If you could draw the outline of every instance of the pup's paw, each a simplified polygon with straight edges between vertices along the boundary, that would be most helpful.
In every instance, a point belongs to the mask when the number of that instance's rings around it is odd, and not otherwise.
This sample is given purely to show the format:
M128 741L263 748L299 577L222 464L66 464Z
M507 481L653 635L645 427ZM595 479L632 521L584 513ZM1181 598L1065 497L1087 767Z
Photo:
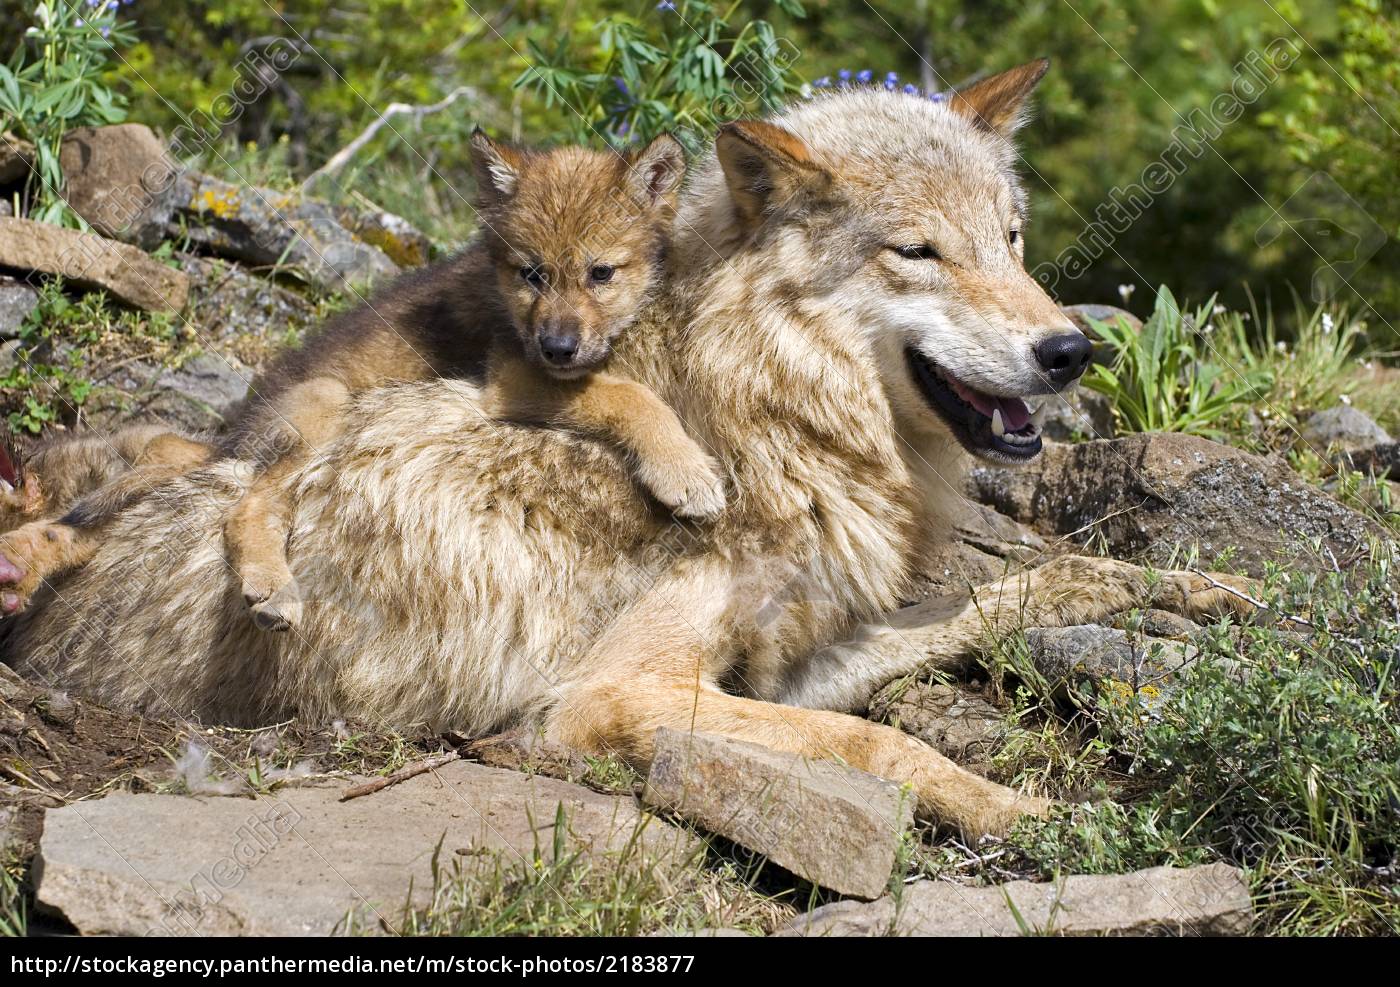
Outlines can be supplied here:
M676 516L701 521L711 521L723 511L727 502L723 480L713 460L695 444L683 454L664 461L643 462L638 472L641 483L649 489L653 496Z
M1247 617L1260 611L1254 602L1259 598L1260 586L1258 581L1250 578L1221 573L1202 573L1173 571L1164 574L1164 585L1158 591L1160 606L1192 619L1226 616Z
M63 567L73 540L73 531L65 526L46 522L31 522L0 537L0 615L10 615L22 611L47 576Z

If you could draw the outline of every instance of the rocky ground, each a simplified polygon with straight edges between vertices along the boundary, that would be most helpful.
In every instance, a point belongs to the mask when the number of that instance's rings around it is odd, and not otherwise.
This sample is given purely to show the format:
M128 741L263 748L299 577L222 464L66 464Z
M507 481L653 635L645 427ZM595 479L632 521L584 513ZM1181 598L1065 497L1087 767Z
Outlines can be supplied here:
M971 848L916 827L900 786L832 763L810 763L720 738L662 733L648 778L612 761L584 759L528 738L402 737L351 724L282 723L251 732L133 717L24 680L0 665L0 839L5 851L4 922L14 929L102 934L293 934L497 931L812 935L1241 934L1256 921L1247 873L1225 862L1044 878L996 842ZM349 212L278 190L238 187L175 168L145 127L126 125L72 134L63 159L70 201L93 229L80 233L0 215L0 392L20 420L44 428L93 429L157 417L187 431L216 431L266 356L327 313L331 297L428 259L431 245L401 219L372 209ZM927 593L954 592L1066 551L1090 551L1165 566L1194 551L1201 561L1259 575L1280 564L1343 571L1392 535L1381 518L1272 458L1184 434L1113 435L1113 415L1100 396L1082 393L1051 414L1046 454L1029 470L974 469L959 539L925 576ZM910 732L972 769L1009 781L1008 752L1032 732L1008 697L1031 681L1066 720L1115 697L1150 712L1170 697L1178 675L1203 659L1208 629L1150 609L1109 625L1025 630L1018 666L972 660L963 680L901 679L875 696L867 715ZM1372 473L1382 485L1400 480L1398 444L1373 421L1344 405L1317 410L1303 434L1335 463ZM44 329L86 290L105 292L115 328L74 342ZM1100 305L1067 309L1076 319L1128 316ZM403 779L352 798L355 788L383 778ZM0 159L0 184L22 175ZM958 863L930 866L937 853Z

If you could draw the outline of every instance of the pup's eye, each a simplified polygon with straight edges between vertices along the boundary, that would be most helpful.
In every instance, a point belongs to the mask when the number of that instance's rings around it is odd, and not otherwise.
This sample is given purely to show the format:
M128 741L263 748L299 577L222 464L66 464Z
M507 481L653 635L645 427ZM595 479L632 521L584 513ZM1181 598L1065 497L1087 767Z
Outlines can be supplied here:
M935 248L927 244L911 245L891 248L901 257L913 260L942 260L941 256Z
M547 283L547 276L544 270L537 265L526 265L521 267L519 272L521 277L529 284L537 287Z
M590 277L593 282L598 283L605 283L611 280L616 270L613 266L605 264L600 264L592 267L590 271Z
M1020 240L1020 231L1015 229L1009 230L1008 236L1010 244L1014 246Z

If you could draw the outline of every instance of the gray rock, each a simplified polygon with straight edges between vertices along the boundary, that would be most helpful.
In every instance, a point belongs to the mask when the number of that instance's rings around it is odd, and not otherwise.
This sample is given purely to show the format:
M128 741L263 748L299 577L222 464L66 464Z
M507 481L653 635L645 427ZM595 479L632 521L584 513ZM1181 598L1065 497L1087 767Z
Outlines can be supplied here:
M104 386L91 394L84 408L85 416L92 427L108 430L137 421L157 420L184 434L209 433L221 428L238 407L255 375L255 371L230 354L209 352L195 356L178 367L160 366L144 360L132 361L106 380Z
M1205 563L1233 548L1232 560L1253 575L1261 575L1266 561L1318 565L1317 560L1298 550L1306 539L1318 538L1341 560L1364 548L1369 538L1384 535L1374 523L1314 487L1278 460L1261 458L1196 436L1157 432L1071 445L1051 444L1036 463L1016 469L979 465L970 472L971 495L1044 534L1100 539L1116 558L1141 558L1158 565L1171 564L1178 546L1197 546Z
M1141 330L1143 322L1131 312L1115 306L1102 304L1082 303L1061 307L1061 311L1073 321L1079 329L1092 338L1097 338L1097 334L1090 320L1102 323L1113 323L1119 320L1124 320L1133 331Z
M706 829L760 853L800 877L843 894L869 899L879 896L887 887L902 835L912 822L913 801L895 784L834 762L815 760L717 736L663 729L657 731L652 763L643 796L645 804L679 814Z
M235 185L193 172L182 179L176 220L182 223L191 242L203 251L261 266L288 265L299 271L313 283L327 290L342 291L356 284L393 276L400 268L378 248L360 240L338 223L334 209L324 203L303 198L300 194L250 186Z
M921 881L904 887L900 907L888 896L871 903L839 902L818 908L774 934L785 936L1010 936L1052 934L1069 936L1244 935L1251 929L1253 914L1249 890L1241 871L1222 863L1186 868L1157 867L1124 875L1101 876L1075 875L1053 883L1012 882L1001 886L972 888L940 881Z
M16 279L0 276L0 338L12 339L18 336L25 320L38 304L38 292L30 285Z
M175 205L179 168L166 153L165 148L149 128L136 122L111 126L75 128L64 135L59 162L64 176L63 196L69 205L101 234L150 250L162 241Z
M1400 442L1393 441L1375 445L1371 447L1344 452L1340 458L1343 465L1350 469L1381 478L1400 480Z
M249 357L263 356L286 342L288 334L295 335L316 320L315 307L305 297L268 279L254 276L235 264L218 259L180 253L177 257L181 267L191 278L190 322L196 326L202 345L223 344Z
M1028 629L1025 633L1031 663L1042 676L1050 690L1062 696L1080 697L1082 686L1088 686L1088 696L1095 696L1100 686L1107 686L1110 701L1126 701L1134 697L1146 708L1155 708L1169 695L1174 675L1198 656L1200 650L1190 643L1143 637L1131 637L1123 631L1092 624L1063 627Z
M428 237L401 216L382 210L361 211L341 206L337 212L341 224L361 240L380 249L398 266L408 268L423 266L431 260L432 244Z
M1351 451L1365 449L1393 442L1392 437L1366 414L1348 405L1340 405L1314 414L1303 424L1301 431L1302 440L1324 456L1330 450Z
M96 235L17 218L0 218L0 265L62 277L80 288L105 290L121 303L149 311L181 311L188 297L190 281L186 275L155 260L136 247Z
M1116 433L1111 404L1106 396L1082 387L1076 387L1062 394L1047 397L1041 430L1046 438L1063 442L1114 438Z
M362 798L340 803L337 789L297 788L254 799L115 794L49 811L34 869L39 904L58 911L84 934L275 935L326 935L338 929L352 910L373 930L381 919L393 930L406 900L421 906L432 895L432 860L439 847L442 868L460 867L467 881L476 869L530 867L536 847L550 859L557 811L562 806L569 831L568 850L586 853L595 866L607 866L637 833L634 865L666 867L693 850L693 837L639 811L633 798L607 796L567 783L457 761L438 770Z
M948 684L915 682L910 684L897 682L881 690L871 701L869 713L871 719L892 724L933 746L946 756L965 766L978 767L987 765L1006 740L1007 730L1005 714L979 695Z

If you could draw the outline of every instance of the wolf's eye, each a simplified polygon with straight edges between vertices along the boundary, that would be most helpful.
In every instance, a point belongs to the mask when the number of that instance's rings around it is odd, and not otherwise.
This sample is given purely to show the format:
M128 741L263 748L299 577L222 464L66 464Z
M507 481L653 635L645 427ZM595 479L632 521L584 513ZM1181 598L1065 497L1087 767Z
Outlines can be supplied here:
M530 285L536 287L542 286L547 280L547 276L543 269L537 265L527 265L521 267L519 272L521 277Z
M611 280L616 270L613 266L605 264L600 264L592 267L590 271L590 277L593 282L598 283L605 283Z
M927 244L891 247L901 257L913 260L942 260L941 256L935 248Z
M1020 240L1020 231L1015 229L1009 230L1008 236L1010 244L1014 246Z

